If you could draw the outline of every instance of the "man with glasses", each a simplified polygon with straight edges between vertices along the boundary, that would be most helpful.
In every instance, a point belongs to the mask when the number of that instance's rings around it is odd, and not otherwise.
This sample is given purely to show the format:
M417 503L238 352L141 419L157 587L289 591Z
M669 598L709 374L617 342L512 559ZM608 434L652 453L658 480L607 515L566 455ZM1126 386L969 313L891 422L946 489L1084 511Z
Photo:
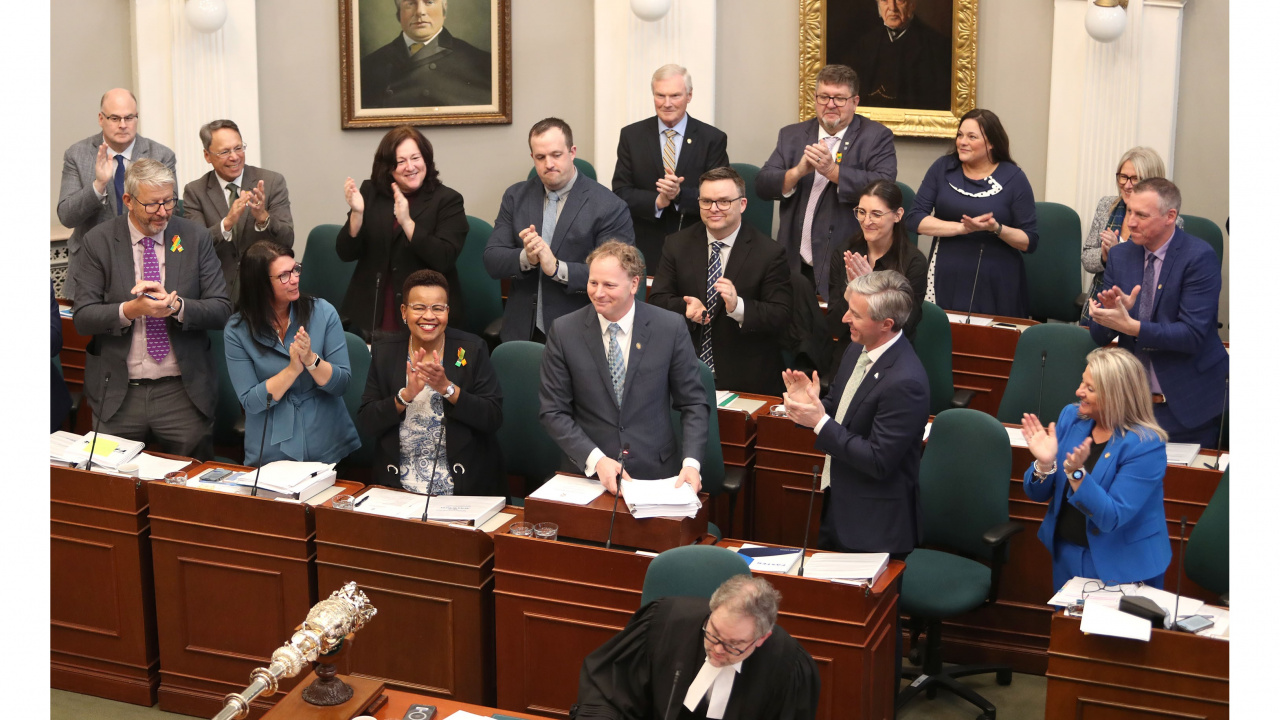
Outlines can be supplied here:
M204 148L204 158L213 168L204 176L187 184L183 192L184 217L208 226L220 262L231 298L238 298L238 276L240 256L258 240L268 240L290 249L295 241L288 192L284 177L278 173L246 164L246 148L237 125L231 120L219 119L202 126L199 135Z
M763 199L781 201L778 241L786 250L790 266L812 281L818 296L828 298L830 255L835 244L853 234L857 226L852 212L864 187L875 179L896 180L897 162L892 133L886 126L855 114L859 100L857 74L846 65L828 65L818 72L815 87L815 118L780 129L776 148L756 178L756 193Z
M94 412L94 426L102 432L144 442L157 441L163 451L204 460L212 459L211 433L217 393L217 371L206 330L222 330L232 310L213 245L204 226L172 215L176 204L174 173L155 159L138 159L126 172L122 198L128 214L98 225L84 237L82 251L71 258L71 271L78 279L74 300L74 324L79 334L93 337L86 352L85 391Z
M767 580L747 574L743 572L724 581L708 601L695 597L665 597L645 606L635 613L625 628L584 660L580 675L579 697L569 714L574 720L697 718L796 720L815 718L821 682L813 658L785 630L775 624L781 595Z
M161 162L175 173L176 157L169 148L137 134L139 119L136 100L130 90L117 88L108 91L101 98L98 119L102 131L76 143L65 151L57 212L59 223L74 230L68 241L68 250L72 260L79 251L86 233L100 223L125 214L123 200L125 173L132 163L144 158L151 158ZM69 298L73 297L76 280L74 272L69 271L62 294Z
M667 238L648 302L685 316L696 352L715 374L717 389L777 395L782 394L782 341L789 322L792 304L789 267L782 246L752 226L742 224L742 214L746 207L745 181L732 167L717 167L701 175L697 201L702 221Z

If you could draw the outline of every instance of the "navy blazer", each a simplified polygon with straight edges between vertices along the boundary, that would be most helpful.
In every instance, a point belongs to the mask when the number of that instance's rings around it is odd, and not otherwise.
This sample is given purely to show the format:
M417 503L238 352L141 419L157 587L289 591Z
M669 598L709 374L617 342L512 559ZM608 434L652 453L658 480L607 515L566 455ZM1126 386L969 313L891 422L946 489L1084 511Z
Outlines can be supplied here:
M1215 252L1207 243L1177 227L1170 239L1157 284L1151 321L1143 323L1137 338L1103 327L1090 319L1090 331L1095 342L1102 347L1119 336L1119 346L1132 352L1147 351L1171 413L1186 428L1196 428L1210 422L1222 413L1228 370L1228 355L1217 333L1218 306L1221 287L1221 274ZM1132 242L1124 242L1112 247L1103 276L1102 287L1107 289L1117 286L1126 294L1142 283L1146 249ZM1150 289L1144 287L1129 314L1136 319L1143 294Z
M1086 473L1079 489L1066 499L1086 516L1087 537L1094 565L1106 583L1126 583L1149 579L1165 572L1172 557L1163 499L1163 478L1167 467L1166 444L1146 429L1123 433L1118 428L1091 473ZM1056 527L1068 479L1062 469L1065 457L1088 437L1094 426L1093 420L1079 416L1079 403L1064 407L1057 421L1055 433L1058 440L1057 471L1043 481L1035 481L1032 466L1024 473L1024 490L1031 500L1050 503L1037 536L1052 554Z
M822 404L830 418L818 433L814 448L831 456L831 507L824 512L823 523L835 530L842 546L870 552L907 553L922 540L922 508L919 497L919 472L923 432L929 415L929 386L927 374L907 339L902 335L872 365L850 401L843 423L834 421L840 398L864 347L855 343L849 348Z
M630 446L627 474L636 479L656 479L677 476L686 457L702 462L706 443L710 408L700 376L700 367L681 316L647 303L637 302L621 407L615 398L597 313L592 305L558 319L552 326L541 368L540 422L567 457L567 467L581 473L592 450L597 447L608 457L616 459L624 442ZM682 440L678 443L673 430L670 411L675 409L681 414Z
M812 227L813 261L816 289L819 295L828 299L828 274L832 249L839 240L853 235L858 228L853 212L863 188L876 179L896 180L897 162L892 132L884 125L855 114L835 152L840 169L838 186L828 183L815 211ZM811 172L800 179L790 197L783 197L782 189L786 172L798 164L806 146L818 142L819 121L815 118L804 122L786 126L780 130L776 147L756 177L755 192L762 200L780 200L780 218L777 241L785 248L791 268L798 271L802 262L800 248L804 217L815 174Z
M576 178L557 220L553 238L544 238L556 258L568 266L568 283L563 284L549 277L536 265L528 271L521 271L519 256L524 247L518 233L532 225L541 231L546 190L538 175L511 186L504 193L492 233L483 253L485 270L496 279L511 278L511 285L504 311L501 340L530 340L535 326L538 286L542 286L544 327L548 331L555 319L589 304L586 290L588 267L584 261L593 248L612 238L634 246L635 235L626 204L609 190L581 172L576 172Z

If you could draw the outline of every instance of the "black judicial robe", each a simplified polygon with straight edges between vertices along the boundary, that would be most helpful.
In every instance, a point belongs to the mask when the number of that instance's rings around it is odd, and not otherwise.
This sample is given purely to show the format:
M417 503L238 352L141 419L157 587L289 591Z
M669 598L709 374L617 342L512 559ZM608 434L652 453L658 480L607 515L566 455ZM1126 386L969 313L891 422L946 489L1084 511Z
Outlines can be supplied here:
M705 660L701 628L710 613L706 598L670 597L653 602L637 611L624 629L586 658L581 669L578 701L569 715L577 720L666 720L668 701L671 707L669 718L705 718L706 699L695 714L682 707L684 697ZM786 720L814 719L821 685L816 664L808 653L785 630L775 625L772 635L745 660L733 686L724 716L725 720L769 719Z

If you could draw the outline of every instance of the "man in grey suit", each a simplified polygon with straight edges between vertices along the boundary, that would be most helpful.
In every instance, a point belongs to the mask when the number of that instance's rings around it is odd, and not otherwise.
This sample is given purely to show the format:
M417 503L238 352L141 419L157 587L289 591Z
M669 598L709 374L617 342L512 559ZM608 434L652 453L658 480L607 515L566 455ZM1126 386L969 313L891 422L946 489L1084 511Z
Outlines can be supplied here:
M623 477L646 479L678 477L677 485L688 483L700 490L700 466L707 437L710 410L690 337L679 314L634 299L644 270L635 247L611 240L588 255L588 293L593 304L554 321L541 367L540 422L566 455L568 467L598 477L607 490L616 494L621 466L617 458L624 447L629 448ZM682 439L678 443L669 417L673 408L681 414Z
M72 258L71 269L79 279L74 298L74 324L79 334L92 337L87 349L85 388L100 431L140 441L157 440L165 451L203 460L212 459L211 430L216 401L218 376L206 330L223 328L232 310L222 273L208 231L200 225L171 215L176 202L174 174L158 161L145 159L133 163L126 174L122 197L129 214L100 224L85 236L82 251Z
M853 212L862 189L875 179L896 180L897 164L892 132L885 126L855 114L859 100L857 74L846 65L827 65L818 73L815 86L815 118L781 128L775 150L756 177L756 192L763 200L781 200L778 242L786 249L789 265L812 281L818 294L827 299L831 250L841 241L852 236L857 228Z
M237 125L232 120L220 119L202 126L199 133L204 149L204 158L214 168L202 177L187 184L183 190L184 217L207 225L232 299L238 297L238 267L241 256L258 240L270 240L284 247L293 247L294 234L289 197L284 177L278 173L245 164L246 149Z
M86 234L98 224L124 214L125 210L122 199L125 174L131 163L144 158L157 159L175 173L176 159L171 149L137 134L139 119L136 100L130 90L119 88L107 91L101 98L98 119L102 132L75 143L65 151L57 213L60 223L74 230L68 241L69 256L73 261ZM75 273L69 269L64 294L73 298L76 281Z
M504 312L501 340L543 340L554 319L587 305L587 254L606 240L617 240L634 245L634 231L627 205L606 187L576 170L574 160L576 153L570 126L554 116L537 122L530 130L529 143L537 177L513 185L505 191L492 233L483 254L484 267L493 278L511 278L511 287Z

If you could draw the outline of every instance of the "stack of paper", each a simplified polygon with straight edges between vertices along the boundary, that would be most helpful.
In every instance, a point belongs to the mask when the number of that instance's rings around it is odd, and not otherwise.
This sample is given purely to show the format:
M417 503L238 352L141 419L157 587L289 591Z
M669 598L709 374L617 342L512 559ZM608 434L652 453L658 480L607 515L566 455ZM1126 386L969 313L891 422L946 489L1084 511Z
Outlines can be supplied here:
M971 316L966 313L947 313L948 320L952 323L965 324L969 324L977 326L989 326L994 322L994 318L986 317Z
M561 502L577 505L587 505L605 492L603 485L599 481L588 478L569 476L557 474L527 496L531 498Z
M81 438L81 436L68 432L59 430L51 434L49 439L50 447L50 463L54 465L65 467L73 466L76 463L66 458L66 452L72 443Z
M1147 620L1113 608L1107 603L1101 602L1091 597L1085 603L1080 625L1081 632L1147 641L1151 639L1152 624Z
M506 498L495 496L435 496L430 499L429 520L475 527L482 525L506 506ZM421 519L427 503L427 496L384 488L371 488L358 498L354 509L359 512L405 519Z
M141 453L133 460L139 467L138 478L149 480L162 480L167 473L183 470L189 463L185 460L174 460L155 456L145 453Z
M260 497L283 497L303 501L334 485L336 480L335 464L331 463L288 461L275 461L261 467L259 472L246 472L239 478L239 482L253 484L255 473Z
M131 462L143 449L144 443L101 433L97 437L93 452L93 466L100 466L113 471L123 464ZM58 432L51 434L51 461L55 444L60 445L63 440L69 441L61 450L61 456L57 459L72 463L82 463L88 460L90 444L94 442L94 434L90 432L83 436L73 436L73 440L65 437L66 433Z
M632 516L638 519L654 517L676 517L685 516L693 518L701 507L701 503L692 487L688 483L675 487L676 477L656 480L623 480L622 485L622 495Z
M744 544L736 551L746 559L751 570L792 574L797 570L801 554L800 549L767 547L751 544Z
M1167 443L1166 447L1167 459L1167 463L1171 465L1189 465L1194 462L1199 452L1201 446L1199 444L1183 443Z
M889 560L889 553L815 553L805 563L805 576L811 578L837 580L851 580L872 585L886 568Z
M1009 438L1011 447L1020 447L1024 448L1028 446L1027 442L1023 435L1021 427L1007 427L1005 428Z

